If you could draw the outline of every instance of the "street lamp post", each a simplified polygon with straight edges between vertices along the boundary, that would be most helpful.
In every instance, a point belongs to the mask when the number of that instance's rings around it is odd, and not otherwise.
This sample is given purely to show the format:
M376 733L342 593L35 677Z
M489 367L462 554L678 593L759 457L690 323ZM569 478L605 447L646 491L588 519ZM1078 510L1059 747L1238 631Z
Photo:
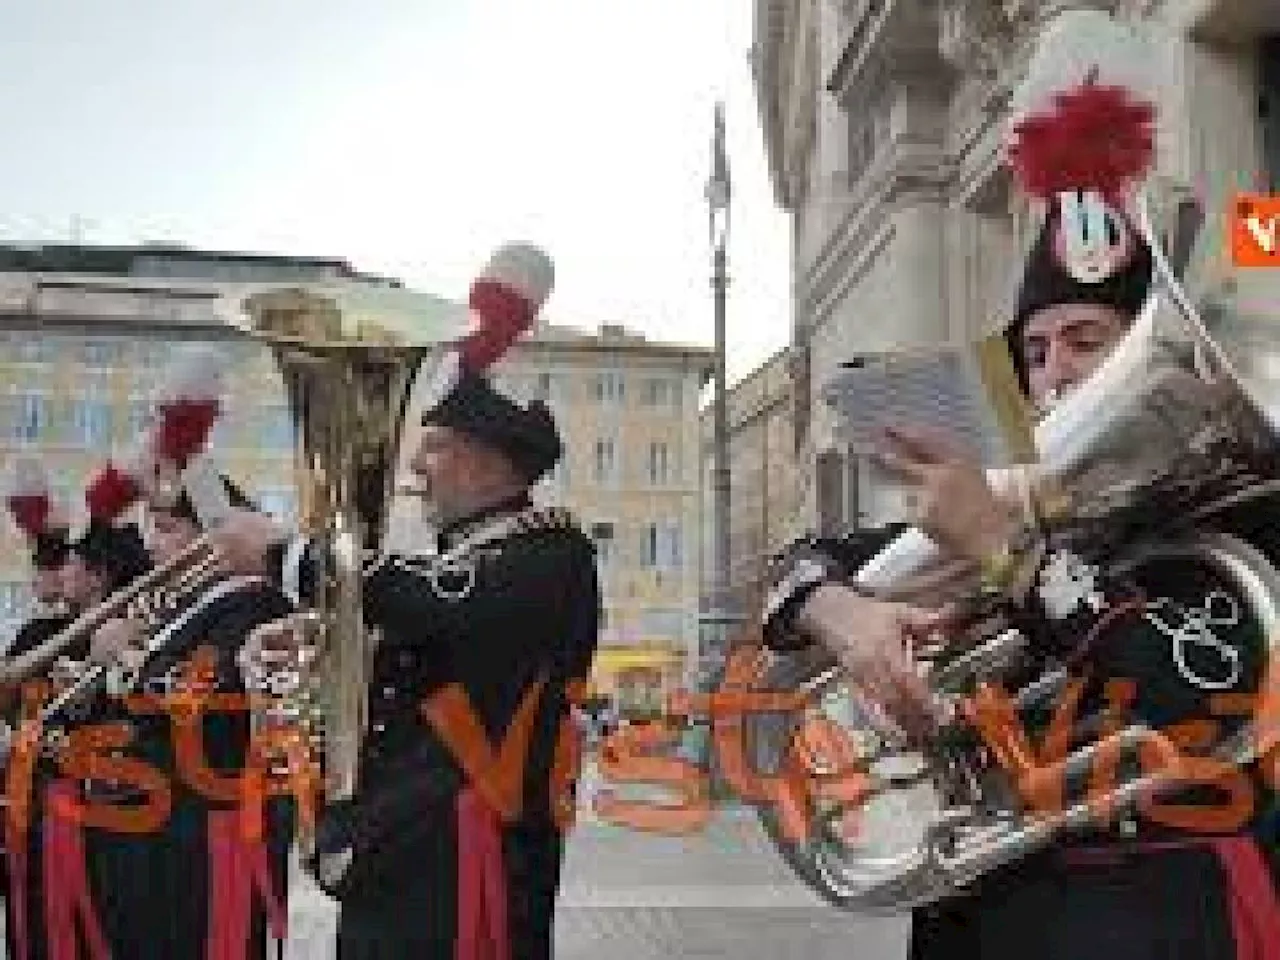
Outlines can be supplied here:
M729 631L737 620L733 610L729 579L730 547L730 481L728 447L726 353L727 250L730 222L730 183L726 147L723 103L716 105L712 171L706 190L709 212L709 227L713 269L711 281L714 305L714 364L715 390L713 403L712 524L713 564L707 607L703 615L703 640L700 651L704 676L718 677L723 665Z

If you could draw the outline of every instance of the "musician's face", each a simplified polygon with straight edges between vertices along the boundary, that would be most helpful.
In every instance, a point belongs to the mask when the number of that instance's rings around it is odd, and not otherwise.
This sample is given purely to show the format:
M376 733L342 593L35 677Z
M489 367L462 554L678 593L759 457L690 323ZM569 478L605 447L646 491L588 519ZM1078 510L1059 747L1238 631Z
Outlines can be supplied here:
M477 464L475 445L463 434L446 427L427 424L420 428L418 445L410 463L410 469L419 482L419 491L423 497L424 514L428 520L446 519L461 509L475 478Z
M1047 410L1066 393L1078 386L1092 374L1121 340L1129 324L1129 317L1105 304L1057 304L1030 316L1023 333L1022 346L1032 399L1043 410Z
M418 445L409 465L419 484L419 492L423 495L424 518L429 522L439 523L464 515L487 504L494 496L503 495L520 482L511 465L501 453L459 431L435 425L422 425L420 431Z
M62 568L62 586L64 598L70 603L82 608L106 598L106 583L105 578L85 565L82 559L74 555Z
M32 582L32 592L36 600L42 604L51 604L61 599L63 595L63 568L60 566L48 568L37 568L34 572Z
M148 521L146 533L147 548L156 564L162 564L175 557L194 541L200 532L197 526L188 519L165 511L151 510L148 514Z

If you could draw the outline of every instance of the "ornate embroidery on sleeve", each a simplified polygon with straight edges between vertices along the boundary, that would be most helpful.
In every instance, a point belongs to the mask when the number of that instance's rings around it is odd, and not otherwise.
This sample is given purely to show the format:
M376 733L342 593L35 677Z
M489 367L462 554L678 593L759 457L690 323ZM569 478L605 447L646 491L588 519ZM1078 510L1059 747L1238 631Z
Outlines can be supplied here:
M1203 609L1192 608L1168 598L1161 598L1148 604L1145 620L1170 639L1174 664L1180 675L1189 683L1202 690L1226 690L1234 687L1240 678L1243 667L1240 650L1219 638L1210 627L1236 627L1241 621L1241 608L1234 597L1222 591L1212 591L1205 596ZM1205 651L1213 651L1222 663L1225 676L1207 677L1193 669L1188 661L1188 647L1197 647Z

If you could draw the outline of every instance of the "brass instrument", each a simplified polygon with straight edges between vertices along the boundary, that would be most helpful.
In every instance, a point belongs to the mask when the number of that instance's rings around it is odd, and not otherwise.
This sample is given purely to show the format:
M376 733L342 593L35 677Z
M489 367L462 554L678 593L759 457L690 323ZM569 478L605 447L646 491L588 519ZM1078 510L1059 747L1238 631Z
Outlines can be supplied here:
M314 660L302 672L302 684L282 708L295 716L318 750L324 783L320 805L354 795L360 746L366 723L367 680L375 641L362 618L362 575L365 558L376 555L384 545L398 449L409 396L418 370L435 345L455 340L467 331L469 312L443 301L402 291L348 287L269 289L248 296L229 318L240 330L271 349L284 382L297 434L296 476L299 483L301 531L318 566L317 593L291 621L302 626L305 646L315 652ZM323 889L332 890L347 864L315 856L315 836L301 823L299 837L304 861Z
M0 669L0 683L18 683L42 674L56 663L69 647L88 638L108 620L127 619L139 622L144 636L151 636L221 576L218 555L205 537L200 537L168 562L152 569L83 614L56 636L33 650L5 662ZM61 724L75 718L76 712L104 689L111 667L85 662L67 669L65 687L41 709L39 716L41 739L46 754L54 753L66 735ZM7 731L0 739L0 755L8 756L13 731Z
M29 680L41 674L72 645L84 640L108 620L120 618L143 618L146 611L158 606L166 606L164 599L171 592L174 579L184 582L209 578L213 574L217 557L203 536L168 562L154 568L118 590L102 602L81 614L61 632L35 648L0 664L0 684L14 684Z
M805 717L759 714L746 720L749 754L757 770L774 774L796 761L810 778L849 773L848 762L868 778L867 791L855 802L819 798L810 811L807 838L789 837L776 810L762 806L760 816L776 847L800 878L837 907L865 914L895 914L957 894L997 867L1025 858L1069 831L1097 826L1100 810L1124 823L1137 805L1180 785L1180 753L1161 732L1135 722L1113 730L1101 713L1083 718L1067 755L1044 774L1066 785L1061 807L1046 811L1030 805L1010 764L957 710L983 683L1004 689L1019 720L1050 711L1068 681L1070 664L1034 647L1023 631L997 616L976 617L965 631L928 652L921 670L941 718L925 737L910 738L846 679L831 654L815 649L775 656L764 686L805 693L808 715L847 733L843 756L793 743ZM1181 203L1176 210L1179 229L1160 232L1146 196L1136 199L1137 229L1154 254L1153 276L1146 303L1127 335L1090 378L1055 405L1036 427L1037 462L1017 472L1050 516L1054 530L1082 548L1101 544L1111 573L1136 576L1171 565L1214 582L1222 609L1182 607L1169 616L1147 603L1135 615L1170 651L1212 639L1213 622L1235 625L1274 658L1280 636L1280 573L1273 561L1233 532L1225 511L1279 491L1280 434L1251 363L1263 350L1243 338L1230 355L1207 331L1166 248L1183 261L1192 256L1187 231L1199 227L1193 203ZM926 583L946 558L924 534L913 528L849 576L865 592L933 607L937 585L913 591L908 582ZM1211 745L1211 757L1232 767L1247 767L1280 741L1273 718L1249 720ZM1088 796L1087 783L1097 757L1116 753L1127 758L1103 798ZM975 571L960 564L951 575L972 599L981 593ZM1160 762L1136 764L1139 749ZM1170 653L1179 672L1187 668L1179 653Z

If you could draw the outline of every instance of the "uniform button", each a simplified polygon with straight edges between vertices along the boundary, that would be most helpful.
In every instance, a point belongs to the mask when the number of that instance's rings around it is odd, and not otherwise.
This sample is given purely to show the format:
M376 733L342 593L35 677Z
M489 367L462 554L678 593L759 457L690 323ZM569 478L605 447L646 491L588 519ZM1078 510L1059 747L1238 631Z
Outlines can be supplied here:
M394 686L385 686L383 689L383 696L388 699L392 699L396 696L397 690Z
M386 724L382 722L374 723L372 728L375 733L384 733L386 729Z
M398 662L401 667L408 667L413 666L416 661L415 655L407 651L402 651L398 657Z

